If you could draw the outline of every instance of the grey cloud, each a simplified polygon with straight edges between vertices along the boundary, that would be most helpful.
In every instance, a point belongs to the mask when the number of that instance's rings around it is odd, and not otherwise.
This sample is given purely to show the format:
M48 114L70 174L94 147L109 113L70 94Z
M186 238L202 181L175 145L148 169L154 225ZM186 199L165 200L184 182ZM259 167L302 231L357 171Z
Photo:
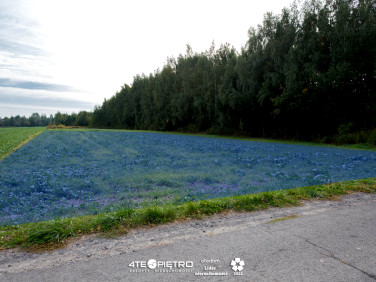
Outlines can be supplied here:
M88 109L92 109L94 106L94 103L80 100L74 100L67 98L67 99L59 97L48 96L28 95L11 95L3 93L0 93L0 105L4 107L6 104L11 105L16 105L20 106L24 105L29 107L33 107L60 108L69 108Z
M35 30L38 26L36 22L30 19L20 16L17 12L17 4L15 3L10 5L9 2L0 5L0 50L10 52L16 55L28 55L39 56L44 54L43 50L34 46L37 46Z
M40 34L38 34L38 24L35 19L30 18L22 12L23 0L18 1L0 0L0 69L3 71L2 74L7 73L8 78L24 76L28 81L28 77L41 75L37 67L45 62L49 55L46 51L39 47ZM49 90L60 91L61 87L41 85L33 83L29 84L20 81L17 87L25 89L45 89ZM2 80L0 86L8 87L11 82ZM68 90L63 88L63 91Z
M5 38L3 38L0 34L0 50L2 51L6 51L11 53L15 56L25 55L40 56L44 55L47 53L45 51L39 48L30 45L9 40Z
M24 89L39 90L43 90L59 92L69 92L73 90L71 87L63 85L46 83L37 82L29 81L25 81L13 80L5 78L0 78L0 87L8 87Z
M74 100L70 97L76 97L80 96L74 94L78 91L69 86L43 82L43 79L47 74L43 72L41 67L48 65L50 54L45 50L41 48L40 40L44 37L39 32L38 20L28 16L27 9L23 9L24 5L28 0L0 0L0 68L1 72L0 83L0 116L15 114L26 114L36 111L41 112L46 112L69 111L70 109L79 110L88 110L94 107L94 103L83 100ZM33 78L39 77L42 82L35 82Z

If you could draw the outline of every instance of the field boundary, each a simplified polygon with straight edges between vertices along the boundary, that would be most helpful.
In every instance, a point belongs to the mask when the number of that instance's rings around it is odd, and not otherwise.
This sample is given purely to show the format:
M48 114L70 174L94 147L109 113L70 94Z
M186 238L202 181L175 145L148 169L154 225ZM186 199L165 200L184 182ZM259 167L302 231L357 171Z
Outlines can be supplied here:
M8 156L15 151L20 148L33 139L45 131L42 130L40 131L39 131L29 136L28 139L25 140L19 144L15 147L11 148L13 149L4 155L2 156L0 156L0 161Z
M211 134L203 132L199 133L172 131L139 130L121 129L91 128L93 127L57 127L55 128L47 128L47 130L60 131L109 131L113 132L150 133L162 134L177 135L192 136L197 137L212 138L234 140L249 141L253 142L272 143L307 146L319 147L332 148L353 150L376 151L376 146L370 146L367 144L343 144L339 145L328 143L322 143L311 141L302 141L279 139L260 138L252 137L231 135L223 135Z

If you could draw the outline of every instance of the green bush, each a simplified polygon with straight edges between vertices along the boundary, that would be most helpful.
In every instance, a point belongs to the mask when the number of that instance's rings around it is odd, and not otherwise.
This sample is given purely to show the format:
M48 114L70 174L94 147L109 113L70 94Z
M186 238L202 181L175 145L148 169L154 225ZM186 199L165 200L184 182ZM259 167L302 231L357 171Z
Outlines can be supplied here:
M355 132L350 132L347 130L342 129L341 131L339 128L339 134L327 140L328 143L334 143L338 145L349 144L368 144L372 146L376 146L376 129L368 130L363 130Z

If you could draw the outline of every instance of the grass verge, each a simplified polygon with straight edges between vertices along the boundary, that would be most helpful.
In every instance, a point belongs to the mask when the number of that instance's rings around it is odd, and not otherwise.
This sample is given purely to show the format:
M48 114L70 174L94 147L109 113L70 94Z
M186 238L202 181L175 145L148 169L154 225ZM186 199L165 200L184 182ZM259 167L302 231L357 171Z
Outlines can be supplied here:
M262 210L272 207L286 207L300 205L302 200L321 199L332 199L338 196L355 192L376 193L376 178L372 178L322 185L312 186L237 196L180 204L166 204L162 206L150 205L137 209L130 207L120 209L110 213L69 218L4 227L0 227L0 249L19 247L31 250L47 250L65 246L70 239L79 237L85 234L91 234L95 233L110 236L124 234L132 228L148 225L153 225L194 218L200 218L204 216L231 210L236 211L255 211Z

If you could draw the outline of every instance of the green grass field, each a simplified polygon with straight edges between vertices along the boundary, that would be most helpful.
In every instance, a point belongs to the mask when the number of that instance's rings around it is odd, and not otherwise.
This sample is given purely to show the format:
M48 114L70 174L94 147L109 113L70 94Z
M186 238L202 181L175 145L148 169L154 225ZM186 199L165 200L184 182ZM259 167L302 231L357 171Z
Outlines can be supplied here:
M2 159L34 137L46 130L46 128L42 127L12 127L8 128L0 128L0 159Z

